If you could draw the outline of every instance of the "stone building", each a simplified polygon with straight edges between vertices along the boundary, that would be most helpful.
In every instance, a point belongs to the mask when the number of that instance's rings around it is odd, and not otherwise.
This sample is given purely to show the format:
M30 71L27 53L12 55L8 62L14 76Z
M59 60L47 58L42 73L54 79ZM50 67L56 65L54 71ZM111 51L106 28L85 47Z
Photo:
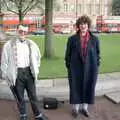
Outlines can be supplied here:
M61 8L60 6L60 10L57 12L62 12L67 14L69 13L70 15L70 13L75 15L76 17L77 18L82 15L85 14L91 17L93 25L97 24L96 23L96 17L99 16L107 16L112 15L112 9L111 5L112 7L111 3L112 5L112 0L59 0L60 2L59 1Z

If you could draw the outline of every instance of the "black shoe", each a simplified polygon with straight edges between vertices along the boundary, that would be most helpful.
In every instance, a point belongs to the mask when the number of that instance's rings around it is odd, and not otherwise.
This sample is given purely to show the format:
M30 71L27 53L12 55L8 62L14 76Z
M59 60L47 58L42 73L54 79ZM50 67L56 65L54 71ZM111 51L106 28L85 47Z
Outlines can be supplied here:
M49 120L48 117L43 114L42 115L42 116L35 119L36 120Z
M90 117L90 114L88 110L82 109L82 111L81 111L84 116L89 117Z
M28 120L27 117L20 117L20 120Z
M72 115L75 119L79 114L79 111L78 111L74 109L72 109Z

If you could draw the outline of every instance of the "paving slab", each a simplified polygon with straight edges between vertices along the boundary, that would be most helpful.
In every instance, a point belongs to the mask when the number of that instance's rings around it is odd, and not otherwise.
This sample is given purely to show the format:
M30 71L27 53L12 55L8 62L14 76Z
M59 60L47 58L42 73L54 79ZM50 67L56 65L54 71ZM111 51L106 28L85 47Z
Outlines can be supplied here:
M62 86L68 86L68 78L60 78L58 79L53 79L53 86L59 87Z
M48 79L44 80L37 80L36 83L36 87L46 87L44 88L49 87L53 87L53 80L51 79Z
M119 79L120 81L120 72L117 72L113 73L109 73L108 76L112 78L110 79Z
M112 73L108 73L104 74L99 74L98 77L98 81L106 81L111 79L111 77L112 76L108 75Z
M120 102L120 91L115 91L117 92L113 92L105 94L106 97L110 100L117 104L119 104Z

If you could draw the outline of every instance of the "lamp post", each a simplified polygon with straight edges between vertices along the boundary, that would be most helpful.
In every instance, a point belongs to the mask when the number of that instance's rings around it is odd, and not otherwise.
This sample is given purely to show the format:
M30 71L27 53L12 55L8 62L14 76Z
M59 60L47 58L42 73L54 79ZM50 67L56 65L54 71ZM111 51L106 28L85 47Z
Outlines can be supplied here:
M102 25L103 13L103 0L100 0L100 9L101 21L101 33L102 31Z
M76 20L78 16L78 0L76 0Z

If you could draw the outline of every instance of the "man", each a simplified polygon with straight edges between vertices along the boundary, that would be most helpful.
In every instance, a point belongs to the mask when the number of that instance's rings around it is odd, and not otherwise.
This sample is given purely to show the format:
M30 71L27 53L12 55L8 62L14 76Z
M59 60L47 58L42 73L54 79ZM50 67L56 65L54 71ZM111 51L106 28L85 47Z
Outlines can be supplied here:
M15 37L10 40L6 43L5 43L2 54L1 62L1 66L2 76L4 79L9 81L9 84L14 85L17 92L17 95L19 99L19 103L18 106L20 114L20 120L28 120L28 116L27 115L25 102L24 97L24 91L26 90L30 101L35 118L35 120L48 120L48 118L44 115L41 112L38 107L38 102L36 94L35 80L37 80L38 72L39 74L40 58L41 57L40 52L38 46L31 40L27 39L26 36L28 32L28 27L23 25L19 25L17 29L17 37Z

